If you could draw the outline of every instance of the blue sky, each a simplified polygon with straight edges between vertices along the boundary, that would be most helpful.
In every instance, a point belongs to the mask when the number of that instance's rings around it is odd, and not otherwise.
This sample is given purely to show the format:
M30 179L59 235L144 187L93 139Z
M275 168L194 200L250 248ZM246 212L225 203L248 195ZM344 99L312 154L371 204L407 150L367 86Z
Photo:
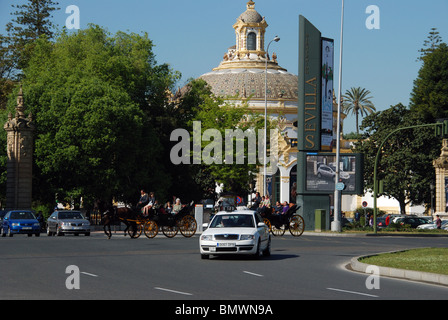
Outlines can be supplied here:
M373 101L378 110L383 110L398 103L409 104L409 97L421 63L416 61L418 52L432 27L437 27L444 42L448 42L448 0L345 0L344 52L343 59L343 92L353 87L364 87L372 92ZM156 46L155 51L159 63L169 63L173 69L181 72L183 77L178 86L184 85L189 78L196 78L218 66L227 48L235 44L235 35L232 26L240 14L246 10L247 0L231 0L227 1L209 0L176 0L166 1L144 0L59 0L60 11L54 14L54 22L63 28L69 15L65 13L67 6L76 5L80 10L81 28L85 28L88 23L94 23L106 28L112 33L120 30L139 33L147 31ZM271 50L277 53L280 65L292 73L298 74L298 18L300 14L304 16L318 28L324 37L335 39L335 70L338 71L340 40L340 21L342 0L256 0L256 9L268 21L267 40L279 34L281 41L272 45ZM365 25L367 17L366 8L370 5L376 5L380 11L380 30L368 30ZM11 20L11 4L24 1L0 0L0 32L4 32L4 25ZM348 117L344 125L344 133L355 131L354 117ZM336 74L335 91L339 88Z

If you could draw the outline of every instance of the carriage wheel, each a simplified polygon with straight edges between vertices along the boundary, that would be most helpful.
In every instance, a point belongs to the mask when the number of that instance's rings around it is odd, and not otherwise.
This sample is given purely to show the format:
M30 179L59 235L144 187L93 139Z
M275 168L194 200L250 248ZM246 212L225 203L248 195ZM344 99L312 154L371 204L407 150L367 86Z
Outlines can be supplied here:
M175 226L162 226L162 231L165 236L169 238L172 238L177 235L178 231L178 228Z
M144 232L147 238L154 238L158 233L158 226L156 222L152 220L150 220L146 222L144 226Z
M274 236L283 236L285 234L286 230L286 226L287 225L283 224L278 227L275 226L275 224L271 226L271 231Z
M304 231L305 227L305 223L303 217L302 217L298 215L293 215L295 216L292 216L289 223L289 227L290 233L294 236L298 237L302 235Z
M142 229L143 229L142 225L137 223L136 225L131 225L128 229L128 233L130 237L135 239L139 238L142 233Z
M266 218L264 218L263 221L269 229L270 232L272 230L272 226L270 220Z
M191 237L196 233L197 229L197 222L194 217L188 215L184 217L183 217L181 221L180 222L179 227L181 234L185 237Z

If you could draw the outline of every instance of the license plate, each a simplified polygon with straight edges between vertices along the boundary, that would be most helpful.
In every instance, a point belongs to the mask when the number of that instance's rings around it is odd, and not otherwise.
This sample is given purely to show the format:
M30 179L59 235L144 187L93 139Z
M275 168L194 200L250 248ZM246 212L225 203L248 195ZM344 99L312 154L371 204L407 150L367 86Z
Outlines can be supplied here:
M30 230L33 228L31 227L22 227L22 230Z
M82 227L72 227L72 230L78 230L82 229Z
M237 245L234 243L217 243L217 247L234 247Z

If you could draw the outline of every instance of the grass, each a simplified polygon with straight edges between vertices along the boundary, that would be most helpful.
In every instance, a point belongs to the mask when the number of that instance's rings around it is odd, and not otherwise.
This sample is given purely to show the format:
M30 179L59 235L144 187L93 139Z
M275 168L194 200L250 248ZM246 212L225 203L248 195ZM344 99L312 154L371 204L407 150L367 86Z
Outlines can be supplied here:
M360 259L360 262L372 265L401 269L419 271L448 275L448 248L426 248L422 249L415 249L401 252L381 254L376 256Z

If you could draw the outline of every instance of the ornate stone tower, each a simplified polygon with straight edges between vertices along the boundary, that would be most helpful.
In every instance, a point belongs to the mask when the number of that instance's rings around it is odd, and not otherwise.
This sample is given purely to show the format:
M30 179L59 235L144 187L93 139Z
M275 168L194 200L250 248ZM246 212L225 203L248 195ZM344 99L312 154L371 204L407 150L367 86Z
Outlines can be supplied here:
M25 119L25 109L22 88L20 88L17 100L17 104L15 117L13 118L11 112L4 127L7 133L7 176L6 207L7 210L20 209L31 209L32 195L32 176L34 135L35 127L31 114Z

